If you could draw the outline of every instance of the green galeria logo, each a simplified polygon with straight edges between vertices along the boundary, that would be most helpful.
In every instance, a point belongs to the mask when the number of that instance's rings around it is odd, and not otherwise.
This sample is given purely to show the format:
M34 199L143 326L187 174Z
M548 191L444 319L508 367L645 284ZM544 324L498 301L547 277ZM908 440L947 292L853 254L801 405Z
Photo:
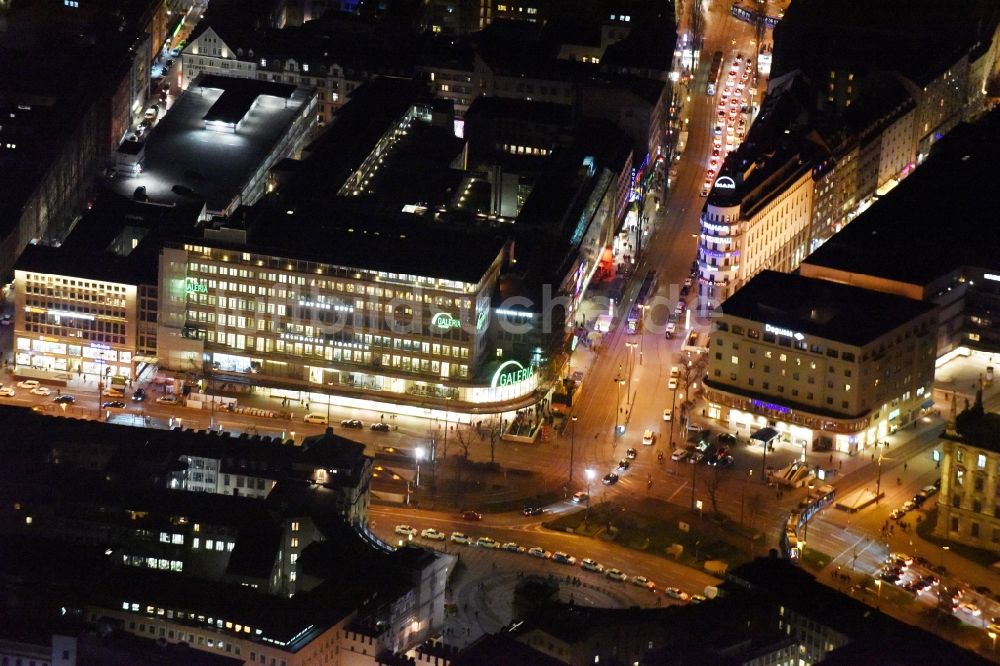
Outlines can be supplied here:
M488 311L483 310L478 313L477 319L477 323L476 328L477 332L482 332L485 328L488 321Z
M448 313L441 312L436 314L432 317L431 324L436 327L444 329L451 328L461 328L461 321L458 319L453 317Z
M492 377L491 386L493 388L512 385L529 379L534 374L534 369L530 367L524 367L519 361L511 360L503 363L499 366Z
M188 294L202 294L208 292L208 287L195 278L187 277L185 280L185 292Z

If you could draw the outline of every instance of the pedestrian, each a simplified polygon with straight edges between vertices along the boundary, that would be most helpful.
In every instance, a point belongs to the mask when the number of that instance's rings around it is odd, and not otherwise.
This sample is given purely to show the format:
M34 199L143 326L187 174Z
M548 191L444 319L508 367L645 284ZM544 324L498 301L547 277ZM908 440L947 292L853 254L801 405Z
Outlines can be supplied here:
M833 460L833 454L831 454L829 458L829 463L832 464Z
M904 472L907 471L908 463L904 462L903 468Z
M840 460L839 463L839 469L842 470L843 464L843 460Z

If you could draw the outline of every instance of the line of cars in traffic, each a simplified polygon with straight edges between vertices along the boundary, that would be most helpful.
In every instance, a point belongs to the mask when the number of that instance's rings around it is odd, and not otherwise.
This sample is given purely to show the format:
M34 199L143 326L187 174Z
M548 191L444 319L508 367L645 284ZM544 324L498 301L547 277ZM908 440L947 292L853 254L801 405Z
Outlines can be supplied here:
M579 559L563 551L549 551L540 547L527 547L512 541L501 543L489 536L474 537L458 531L447 534L434 528L426 528L420 531L409 525L401 524L395 526L394 533L412 540L418 535L422 539L439 542L449 541L459 545L520 554L526 554L531 557L569 566L579 565L582 570L602 575L607 579L620 582L627 581L634 585L656 593L657 587L653 581L642 575L628 576L618 568L604 566L591 558ZM706 599L701 595L690 595L676 587L667 587L662 589L665 596L681 601L691 601L697 603Z
M701 197L707 196L714 185L717 174L726 156L740 144L746 135L749 111L749 106L745 96L752 70L752 60L736 54L732 62L724 86L720 94L716 112L715 124L712 131L713 139L712 151L708 161Z
M941 480L939 479L931 485L926 486L916 493L912 499L907 501L902 505L893 510L890 514L890 519L899 521L909 512L922 507L925 502L939 491Z
M989 623L982 619L983 610L977 602L972 591L961 587L952 587L942 584L940 577L930 570L932 565L921 558L912 557L906 553L896 552L890 554L876 574L876 580L896 586L902 590L909 592L919 599L923 595L929 595L929 600L936 600L938 607L948 610L966 622L986 627L988 631L1000 633L1000 617L993 617Z
M620 475L629 470L631 466L631 462L637 458L638 452L635 448L629 448L626 452L626 457L620 460L617 464L616 468L604 476L602 480L604 485L613 485L619 481Z

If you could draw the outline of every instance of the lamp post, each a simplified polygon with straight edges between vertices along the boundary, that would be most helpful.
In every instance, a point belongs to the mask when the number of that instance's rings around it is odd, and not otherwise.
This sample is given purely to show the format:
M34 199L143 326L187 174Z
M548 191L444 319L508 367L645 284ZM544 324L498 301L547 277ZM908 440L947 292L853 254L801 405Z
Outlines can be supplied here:
M571 453L569 463L568 483L572 483L573 477L574 462L575 442L575 424L578 418L577 416L572 416L571 421Z
M615 419L615 437L617 437L619 433L619 419L621 411L620 392L621 386L624 382L619 373L614 380L616 384L616 396Z
M989 637L992 641L992 649L994 661L996 658L996 641L998 634L993 631L989 631L988 634Z
M885 456L880 453L878 457L877 466L876 491L876 495L875 502L876 506L878 506L880 495L881 471L882 463Z
M944 569L945 552L950 550L950 546L942 546L941 549L940 566L943 573Z
M420 486L420 461L424 458L426 454L426 450L422 447L417 447L415 450L416 472L415 479L415 486L418 487Z
M640 337L639 340L640 346L639 357L640 355L639 363L641 367L643 363L643 343L644 337L645 319L647 311L651 306L647 304L640 305L640 313L641 313L639 325L639 333Z
M880 596L881 592L882 580L876 578L875 582L877 587L877 608L880 608Z
M585 470L585 474L587 481L587 505L585 515L585 524L589 519L589 511L591 503L590 496L591 484L592 480L596 477L596 471L589 468Z
M753 471L752 469L749 469L746 477L744 477L744 481L741 493L741 516L740 523L742 527L744 524L744 517L745 497L745 493L748 481L752 477Z
M631 384L634 365L634 353L637 343L633 342L626 342L625 344L629 351L629 359L628 382L626 399L627 404L631 404Z

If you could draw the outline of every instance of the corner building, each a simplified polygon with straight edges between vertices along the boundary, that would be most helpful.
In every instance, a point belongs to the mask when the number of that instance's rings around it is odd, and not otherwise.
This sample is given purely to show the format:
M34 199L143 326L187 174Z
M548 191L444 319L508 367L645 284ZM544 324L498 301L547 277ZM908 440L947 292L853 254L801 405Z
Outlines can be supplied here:
M334 403L426 416L430 408L469 412L495 413L533 403L539 375L529 366L516 361L499 362L486 352L491 333L491 303L508 244L498 237L458 251L450 245L445 233L422 232L421 239L400 237L391 251L387 236L345 228L340 238L327 236L332 250L308 253L264 251L271 243L245 245L207 240L163 249L160 265L161 300L158 355L162 366L218 380L268 386L275 396L286 395L325 404L330 392ZM350 265L351 258L365 257L365 268ZM273 229L277 223L271 220L262 225Z
M779 431L782 441L816 450L835 450L852 454L875 443L890 432L910 422L933 404L930 398L935 357L936 306L896 296L773 271L763 271L722 304L712 333L705 389L708 416L722 421L740 436L749 437L760 428L771 427Z

